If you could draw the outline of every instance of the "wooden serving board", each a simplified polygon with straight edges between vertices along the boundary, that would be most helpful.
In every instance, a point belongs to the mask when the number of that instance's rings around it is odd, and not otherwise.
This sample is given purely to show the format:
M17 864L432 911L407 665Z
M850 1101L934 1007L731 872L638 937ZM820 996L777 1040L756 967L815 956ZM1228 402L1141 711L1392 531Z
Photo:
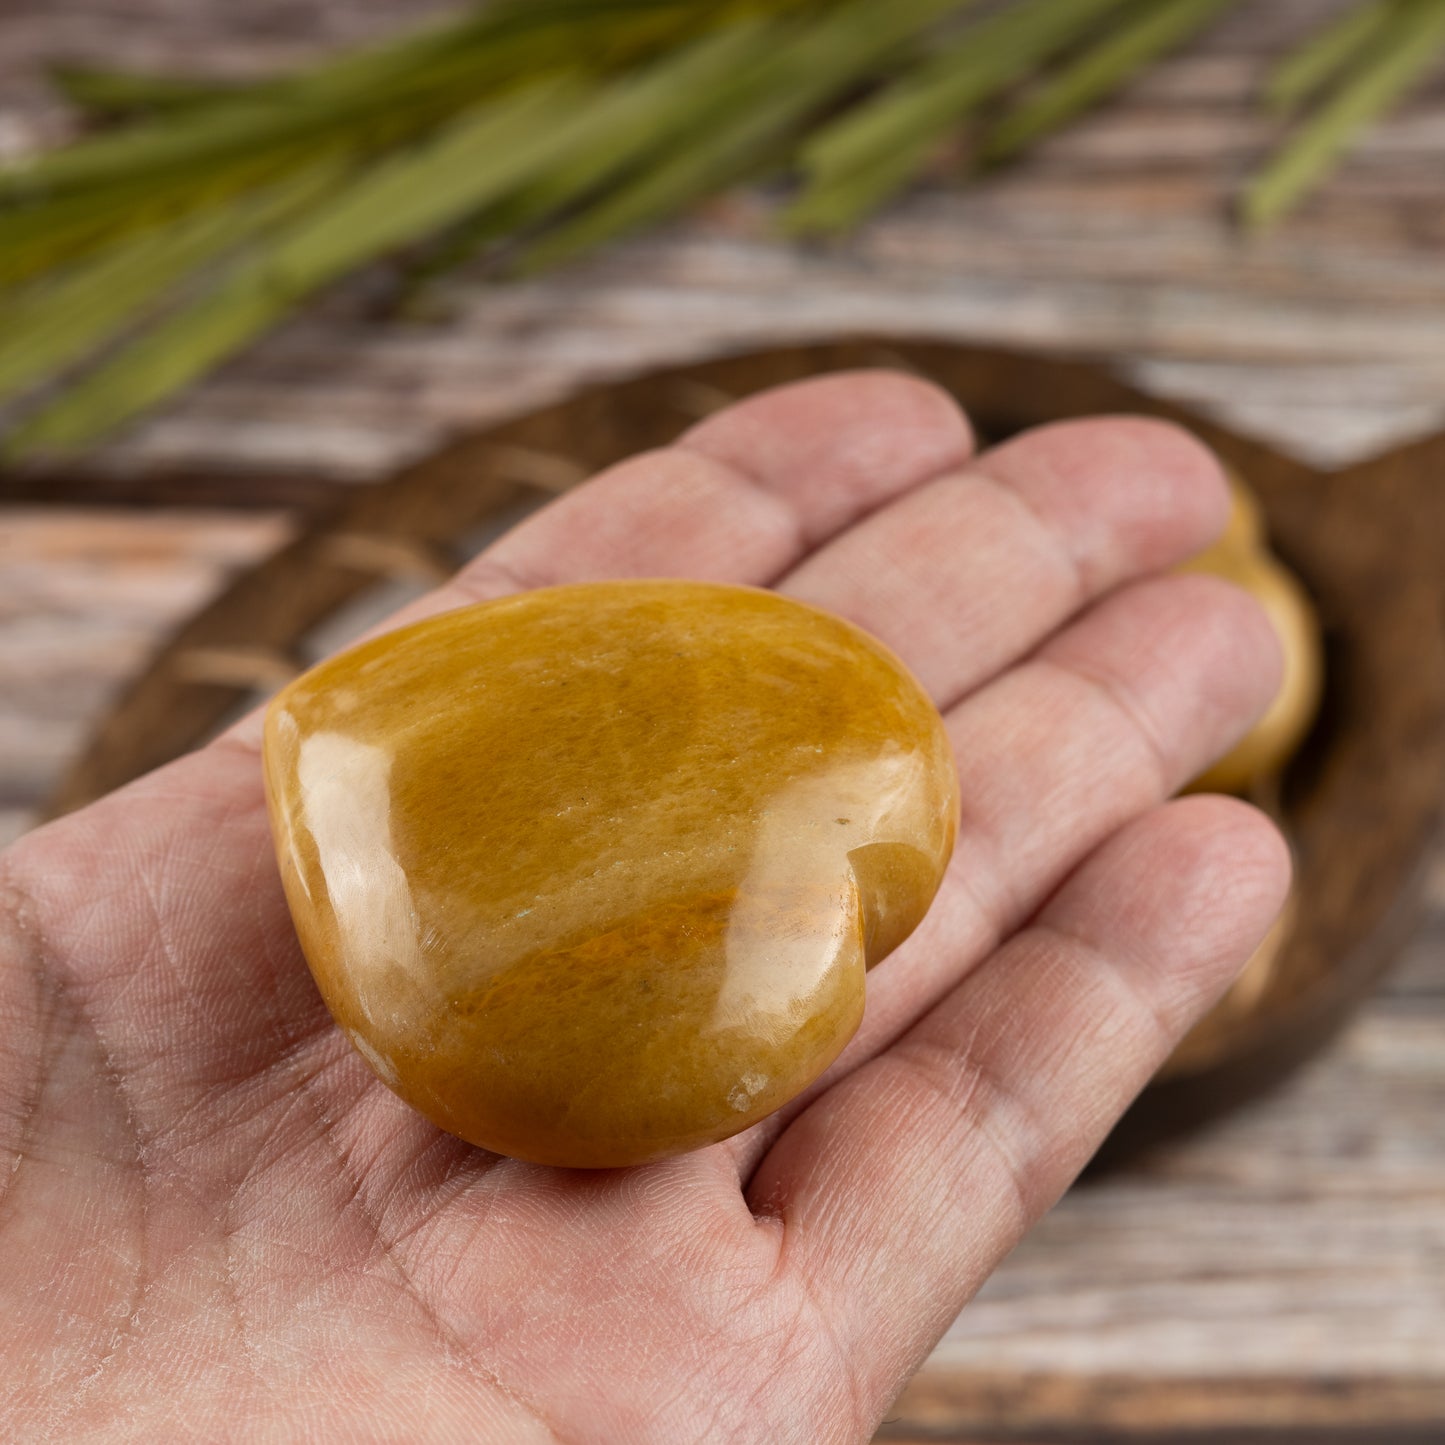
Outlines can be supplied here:
M217 727L315 658L318 637L333 646L344 640L348 613L379 580L422 582L447 575L466 547L547 492L559 491L624 456L665 443L706 410L781 381L850 366L887 364L926 374L955 393L987 437L1064 417L1128 410L1170 417L1189 425L1250 480L1262 499L1276 548L1300 574L1318 606L1326 638L1328 686L1319 724L1285 779L1278 807L1297 849L1298 923L1268 988L1206 1065L1151 1088L1110 1141L1103 1162L1209 1118L1277 1080L1325 1042L1366 994L1409 932L1445 796L1445 588L1440 560L1445 529L1445 439L1422 443L1343 472L1324 474L1134 390L1096 367L995 351L894 339L768 350L607 385L466 439L335 507L188 622L113 710L52 801L51 811L70 809L201 742Z

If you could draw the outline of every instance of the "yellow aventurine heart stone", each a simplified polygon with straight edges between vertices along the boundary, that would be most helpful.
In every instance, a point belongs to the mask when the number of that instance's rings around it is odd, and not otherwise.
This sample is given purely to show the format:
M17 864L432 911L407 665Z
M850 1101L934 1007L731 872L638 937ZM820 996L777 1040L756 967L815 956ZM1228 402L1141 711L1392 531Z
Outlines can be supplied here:
M856 1030L864 1007L864 972L912 932L935 894L955 841L957 776L941 719L923 690L890 651L847 622L764 590L675 581L582 584L537 591L444 614L367 642L312 669L272 700L265 724L265 780L283 883L303 949L329 1009L380 1079L442 1128L491 1150L538 1162L587 1168L635 1164L725 1139L775 1110L825 1070Z

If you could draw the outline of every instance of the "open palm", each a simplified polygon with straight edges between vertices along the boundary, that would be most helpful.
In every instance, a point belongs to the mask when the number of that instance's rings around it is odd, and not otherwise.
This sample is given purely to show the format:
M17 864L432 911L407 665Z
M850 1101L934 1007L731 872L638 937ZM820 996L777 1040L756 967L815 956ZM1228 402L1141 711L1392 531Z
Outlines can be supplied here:
M691 1442L865 1441L910 1373L996 1263L1060 1193L1190 1022L1218 995L1269 924L1287 886L1287 855L1267 821L1227 799L1164 800L1237 737L1272 695L1278 665L1270 629L1245 596L1207 578L1155 575L1200 547L1222 526L1228 501L1216 464L1183 432L1146 420L1094 420L1041 429L973 458L966 422L942 392L901 375L852 373L779 389L719 413L671 448L625 462L537 515L406 616L562 581L665 574L776 586L869 628L907 661L944 711L961 772L963 823L950 875L922 928L870 977L865 1025L830 1073L790 1109L723 1145L632 1171L560 1171L492 1156L444 1135L387 1093L330 1023L301 957L284 905L264 812L255 722L11 848L0 875L0 1436L8 1440L112 1438Z

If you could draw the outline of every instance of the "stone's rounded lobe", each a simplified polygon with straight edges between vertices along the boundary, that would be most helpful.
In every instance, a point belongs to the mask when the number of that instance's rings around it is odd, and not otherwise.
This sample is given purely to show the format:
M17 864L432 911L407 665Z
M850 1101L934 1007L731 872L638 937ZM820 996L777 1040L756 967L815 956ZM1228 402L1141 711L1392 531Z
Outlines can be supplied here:
M1233 749L1190 783L1188 791L1220 791L1244 794L1287 764L1312 725L1322 697L1323 653L1319 622L1302 583L1271 553L1262 507L1244 480L1230 471L1231 510L1224 534L1210 547L1177 570L1215 575L1246 589L1265 610L1280 642L1283 665L1279 689L1268 709Z
M310 670L272 700L264 733L267 792L283 882L303 949L331 1012L379 1077L441 1127L485 1148L537 1162L584 1167L627 1166L718 1141L753 1124L802 1090L838 1055L862 1018L865 970L904 940L928 909L953 847L958 805L956 772L941 719L916 681L887 649L847 622L769 592L685 581L579 583L453 611L363 644Z

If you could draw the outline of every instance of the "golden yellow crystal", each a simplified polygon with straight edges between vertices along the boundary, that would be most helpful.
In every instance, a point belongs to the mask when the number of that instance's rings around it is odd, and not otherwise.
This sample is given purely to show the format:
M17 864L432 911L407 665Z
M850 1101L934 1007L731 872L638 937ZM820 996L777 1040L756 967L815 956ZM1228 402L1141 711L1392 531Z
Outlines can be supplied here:
M726 1138L769 1114L819 1076L856 1030L864 1005L864 971L906 938L928 908L954 845L957 776L939 714L893 654L849 623L768 592L685 581L590 583L538 591L445 614L363 644L314 668L273 699L265 725L265 774L277 851L292 916L316 981L336 1020L383 1081L442 1128L489 1149L542 1163L596 1167L634 1164Z

